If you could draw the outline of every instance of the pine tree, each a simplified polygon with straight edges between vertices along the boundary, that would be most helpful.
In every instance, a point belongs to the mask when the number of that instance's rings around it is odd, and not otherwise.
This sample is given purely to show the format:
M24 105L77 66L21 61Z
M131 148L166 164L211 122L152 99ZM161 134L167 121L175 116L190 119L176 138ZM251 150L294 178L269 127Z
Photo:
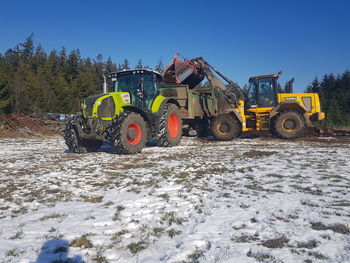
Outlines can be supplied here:
M34 34L32 33L26 40L25 42L20 44L20 45L23 49L21 51L22 58L25 60L28 59L33 56L34 52Z
M143 67L142 61L140 58L136 66L134 67L137 69L142 69Z
M308 85L304 92L309 93L318 93L320 90L320 84L317 77L315 77L313 81L312 81L310 85Z
M129 63L129 62L126 58L121 66L120 64L120 70L130 70Z
M162 61L162 58L160 58L157 65L155 67L155 71L156 71L162 74L164 70L164 65Z

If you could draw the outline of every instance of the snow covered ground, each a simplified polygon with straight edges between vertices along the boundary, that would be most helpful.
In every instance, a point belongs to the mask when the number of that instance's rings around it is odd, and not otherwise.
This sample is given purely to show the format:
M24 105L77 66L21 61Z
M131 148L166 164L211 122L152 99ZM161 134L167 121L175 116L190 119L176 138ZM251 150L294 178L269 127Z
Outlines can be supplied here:
M350 262L350 230L348 226L350 218L350 150L349 139L341 141L330 138L290 141L262 138L239 139L229 142L204 141L194 137L183 139L180 146L171 148L147 147L139 154L131 156L120 156L111 153L107 144L99 152L81 155L68 151L62 138L32 139L0 139L0 262L228 262Z

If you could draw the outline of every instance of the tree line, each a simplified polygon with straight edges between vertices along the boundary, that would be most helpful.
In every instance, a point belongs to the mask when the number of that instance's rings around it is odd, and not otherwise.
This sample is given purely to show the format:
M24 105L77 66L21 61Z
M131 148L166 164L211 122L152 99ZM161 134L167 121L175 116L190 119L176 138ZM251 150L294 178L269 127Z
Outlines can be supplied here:
M8 50L3 54L0 53L0 113L30 113L37 112L74 113L79 111L82 100L88 96L101 92L101 77L103 74L107 75L111 72L126 69L130 69L130 62L126 59L120 64L114 63L109 56L107 61L103 61L102 55L98 54L96 59L86 58L82 58L79 49L68 52L63 46L59 52L52 50L48 55L41 45L34 45L34 36L32 34L23 42ZM143 64L141 58L135 66L135 68L152 68ZM155 70L162 71L164 67L161 58L155 68Z
M324 125L333 127L350 126L350 71L345 71L342 75L326 74L320 79L316 77L311 83L305 90L305 92L318 93L320 97L321 104L321 108L326 114L326 118L323 122Z
M34 38L33 33L23 42L8 50L4 54L0 54L0 113L23 113L44 112L67 113L75 113L79 111L82 100L91 95L101 92L101 75L125 69L130 69L130 62L126 59L120 64L114 63L109 56L105 62L101 53L94 59L88 58L82 58L79 49L68 52L64 47L59 51L53 50L47 54L41 45L34 45ZM321 79L315 78L304 91L318 93L320 97L322 110L326 113L326 119L323 124L331 126L350 126L350 72L346 71L341 75L326 74ZM164 68L161 58L153 70L162 72ZM146 68L153 69L149 66L143 64L141 58L134 68Z

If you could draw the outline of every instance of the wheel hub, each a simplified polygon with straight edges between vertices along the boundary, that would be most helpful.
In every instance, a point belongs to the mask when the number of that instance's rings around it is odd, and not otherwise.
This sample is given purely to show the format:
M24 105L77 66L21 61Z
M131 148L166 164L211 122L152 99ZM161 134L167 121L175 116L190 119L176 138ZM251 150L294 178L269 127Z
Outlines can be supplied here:
M220 132L225 133L227 133L229 131L229 127L226 123L222 123L219 128Z
M129 143L133 145L137 145L141 140L142 135L142 131L140 126L138 123L134 122L130 124L127 129L126 136Z
M288 121L287 119L284 123L284 128L287 130L294 130L296 125L295 124L293 120L288 119Z
M127 137L132 140L134 140L136 137L136 130L133 128L129 128L127 132Z

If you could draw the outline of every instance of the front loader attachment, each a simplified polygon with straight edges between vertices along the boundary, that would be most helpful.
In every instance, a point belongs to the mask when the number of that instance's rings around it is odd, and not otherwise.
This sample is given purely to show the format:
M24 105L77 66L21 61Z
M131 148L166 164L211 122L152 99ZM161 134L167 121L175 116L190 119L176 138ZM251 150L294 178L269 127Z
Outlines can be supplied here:
M176 53L173 60L165 69L163 75L164 82L168 84L172 84L179 85L181 84L188 85L191 89L198 85L206 76L200 71L198 69L197 65L191 61L185 58L184 57L184 61L178 59L180 53Z

